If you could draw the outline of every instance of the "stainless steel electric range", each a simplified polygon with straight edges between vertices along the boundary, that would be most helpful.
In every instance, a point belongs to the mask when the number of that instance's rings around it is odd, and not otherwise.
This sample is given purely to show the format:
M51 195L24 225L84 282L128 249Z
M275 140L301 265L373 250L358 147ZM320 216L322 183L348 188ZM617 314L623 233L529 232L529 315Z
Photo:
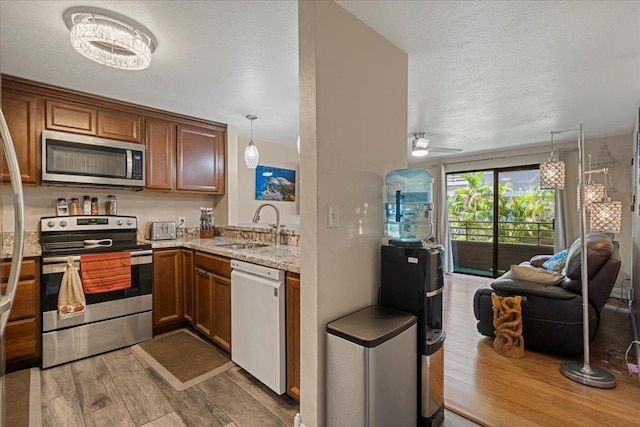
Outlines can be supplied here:
M40 218L40 240L42 248L41 295L42 325L42 367L46 368L141 342L152 338L152 281L153 271L151 245L137 243L137 218L128 216L70 216ZM81 256L88 254L105 254L124 251L130 253L131 286L125 289L100 293L86 294L86 312L75 317L60 319L57 312L59 290L69 257L73 257L74 265L82 271Z

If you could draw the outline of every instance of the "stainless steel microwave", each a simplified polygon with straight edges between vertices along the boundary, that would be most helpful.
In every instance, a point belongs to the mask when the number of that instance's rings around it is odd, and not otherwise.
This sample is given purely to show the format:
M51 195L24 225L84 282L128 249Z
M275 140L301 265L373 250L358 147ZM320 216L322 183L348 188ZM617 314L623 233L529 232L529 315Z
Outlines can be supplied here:
M145 187L145 146L141 144L119 141L84 135L45 130L42 134L42 173L41 180L43 184L60 185L126 187L137 190Z

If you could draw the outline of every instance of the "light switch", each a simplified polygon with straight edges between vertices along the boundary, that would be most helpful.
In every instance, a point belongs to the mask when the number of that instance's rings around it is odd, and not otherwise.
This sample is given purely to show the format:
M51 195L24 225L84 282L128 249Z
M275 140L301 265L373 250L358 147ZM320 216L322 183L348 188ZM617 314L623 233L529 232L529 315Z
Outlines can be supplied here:
M328 205L328 228L337 228L338 226L338 205Z

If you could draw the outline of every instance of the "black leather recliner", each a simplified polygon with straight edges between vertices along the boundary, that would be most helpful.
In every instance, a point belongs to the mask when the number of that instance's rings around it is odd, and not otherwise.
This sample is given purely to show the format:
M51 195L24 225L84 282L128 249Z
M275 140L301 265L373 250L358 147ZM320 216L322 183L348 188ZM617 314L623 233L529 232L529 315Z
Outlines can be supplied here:
M530 281L499 278L486 287L479 289L474 296L474 313L477 320L477 329L482 335L494 337L493 316L491 293L495 292L501 296L510 296L519 295L523 297L522 306L523 335L526 349L564 355L577 355L583 352L581 277L581 245L578 238L569 249L563 273L567 276L557 285L544 285ZM607 235L599 233L589 233L587 237L588 272L589 282L589 341L594 339L599 325L600 313L605 304L614 285L621 266L620 254ZM541 262L540 257L534 257L536 261ZM521 264L531 264L527 262Z

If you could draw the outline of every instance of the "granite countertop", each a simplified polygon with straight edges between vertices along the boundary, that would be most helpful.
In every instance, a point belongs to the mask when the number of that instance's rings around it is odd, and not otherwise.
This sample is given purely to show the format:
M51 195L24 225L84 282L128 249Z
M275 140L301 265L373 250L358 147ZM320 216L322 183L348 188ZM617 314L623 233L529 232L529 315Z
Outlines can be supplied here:
M151 244L153 249L172 248L184 248L191 249L235 259L249 262L296 273L300 273L300 250L299 246L290 246L286 245L274 246L272 245L258 248L240 249L234 249L219 247L223 245L238 242L247 242L242 240L222 237L218 237L206 239L202 239L198 237L182 237L174 240L153 241L147 240L143 240L142 242Z
M219 237L204 239L198 237L188 236L172 240L156 241L140 240L145 243L150 243L154 249L169 248L186 248L249 262L296 273L300 273L300 247L285 245L276 246L272 245L257 248L241 249L234 249L219 247L223 245L238 242L247 242L237 238ZM41 257L41 248L37 232L26 232L24 246L23 257ZM2 251L1 255L2 259L11 259L13 248L13 233L3 233Z
M32 257L37 257L41 256L41 246L39 242L39 232L25 232L25 236L23 250L23 258ZM4 232L6 233L2 233L2 252L0 256L4 259L11 259L13 255L14 233Z

